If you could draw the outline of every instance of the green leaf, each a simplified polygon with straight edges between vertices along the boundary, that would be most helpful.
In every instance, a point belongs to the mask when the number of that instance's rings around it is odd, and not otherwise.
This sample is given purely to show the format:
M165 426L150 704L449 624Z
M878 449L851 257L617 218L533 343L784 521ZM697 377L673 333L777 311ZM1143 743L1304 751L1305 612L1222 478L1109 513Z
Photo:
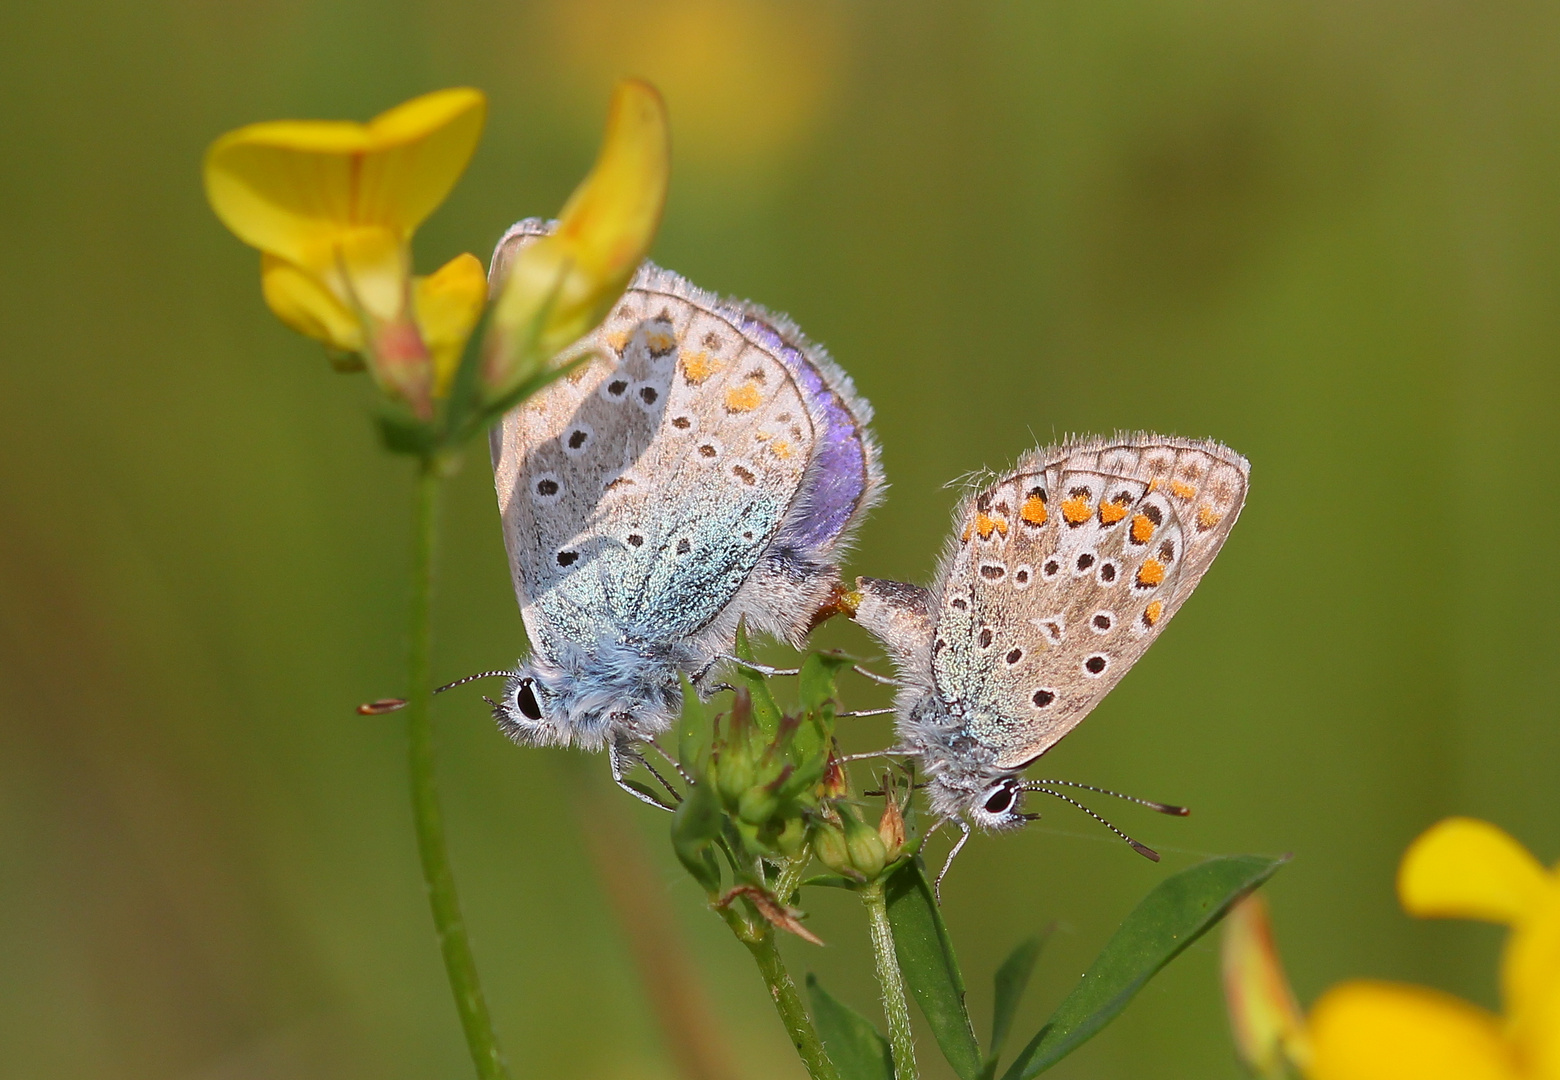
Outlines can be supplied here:
M740 664L735 666L736 677L748 686L752 699L753 716L762 731L771 736L777 732L783 715L772 693L767 677L757 671ZM752 647L747 635L744 623L739 623L735 641L735 655L744 660L751 662L755 659Z
M722 834L724 821L718 798L709 783L695 783L674 814L671 833L674 852L687 870L708 892L717 892L721 884L720 868L709 846Z
M805 659L801 667L798 680L801 705L804 711L816 713L837 699L836 682L839 672L854 662L843 654L814 652Z
M829 1059L834 1063L843 1080L895 1080L890 1047L887 1041L868 1020L827 993L812 973L806 976L806 984L812 1007L813 1018Z
M1027 1080L1055 1064L1115 1018L1153 975L1218 921L1235 901L1267 880L1288 859L1248 855L1214 858L1172 876L1155 887L1121 925L1080 982L1006 1072L1003 1080Z
M992 1031L984 1074L988 1077L993 1077L1019 1004L1042 948L1046 935L1037 935L1020 942L997 970L994 977L994 1003Z
M945 1058L961 1080L978 1080L984 1061L965 1004L965 988L948 932L935 902L920 859L914 859L893 873L887 880L888 912L902 973Z
M702 777L707 769L714 732L714 728L690 680L684 675L682 679L683 705L677 728L678 748L678 760L686 771L696 777Z

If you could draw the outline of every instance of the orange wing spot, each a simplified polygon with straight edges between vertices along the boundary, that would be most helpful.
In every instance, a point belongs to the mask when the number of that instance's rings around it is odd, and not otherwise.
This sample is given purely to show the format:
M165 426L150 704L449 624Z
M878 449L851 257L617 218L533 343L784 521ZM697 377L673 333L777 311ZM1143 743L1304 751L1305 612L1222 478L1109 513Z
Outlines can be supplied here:
M755 441L764 442L772 438L771 432L760 430L754 433Z
M967 543L971 538L974 531L974 523L970 523L966 525L961 538L961 542Z
M702 383L719 370L722 366L719 361L706 352L699 352L684 353L682 357L682 366L684 377L689 383L696 384Z
M1153 600L1146 608L1142 617L1144 625L1151 628L1157 623L1163 614L1164 604L1162 600Z
M1009 526L1006 518L996 518L995 523L997 532L1003 537L1006 538L1008 534Z
M1221 519L1221 515L1205 504L1196 513L1195 520L1197 527L1201 530L1212 529Z
M1165 564L1157 559L1152 557L1145 560L1138 570L1136 577L1136 584L1141 587L1153 587L1162 584L1166 575L1166 569Z
M675 339L669 331L657 329L646 332L646 343L652 352L663 354L670 351L675 344Z
M1160 490L1163 486L1161 478L1155 477L1150 482L1146 491L1150 493Z
M1146 544L1153 536L1156 526L1150 518L1140 513L1134 516L1131 525L1131 537L1137 544Z
M1102 502L1099 507L1099 519L1103 525L1113 525L1126 517L1127 511L1125 507L1118 503L1112 502Z
M621 354L628 344L629 338L629 333L620 331L608 334L605 339L608 345L615 351Z
M757 385L751 382L745 382L727 390L725 397L725 406L728 411L735 412L748 412L758 408L762 401L762 395Z
M1193 497L1197 494L1197 489L1193 486L1177 480L1171 480L1169 487L1170 491L1173 496L1183 499L1189 499Z
M1036 493L1028 497L1023 504L1020 511L1021 520L1028 524L1036 526L1042 525L1048 520L1048 513L1044 498Z
M793 453L790 443L782 439L776 440L769 446L769 450L778 458L783 460L787 460L791 458Z
M1062 504L1062 512L1065 520L1074 525L1079 524L1087 520L1093 514L1093 507L1086 496L1079 495L1064 500Z
M982 512L977 512L974 528L982 540L989 540L994 532L1005 538L1008 533L1008 524L1005 519L998 517L991 517Z

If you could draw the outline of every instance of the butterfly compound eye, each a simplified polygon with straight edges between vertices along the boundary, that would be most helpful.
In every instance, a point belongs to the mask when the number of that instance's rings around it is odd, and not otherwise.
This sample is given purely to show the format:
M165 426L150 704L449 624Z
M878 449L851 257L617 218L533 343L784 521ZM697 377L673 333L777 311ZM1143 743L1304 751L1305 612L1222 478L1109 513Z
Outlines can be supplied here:
M1001 814L1006 812L1012 805L1014 797L1014 791L1009 785L1003 785L995 790L987 799L983 807L990 814Z
M534 680L527 678L521 682L515 698L517 706L524 716L533 721L539 721L542 717L542 709L533 689Z

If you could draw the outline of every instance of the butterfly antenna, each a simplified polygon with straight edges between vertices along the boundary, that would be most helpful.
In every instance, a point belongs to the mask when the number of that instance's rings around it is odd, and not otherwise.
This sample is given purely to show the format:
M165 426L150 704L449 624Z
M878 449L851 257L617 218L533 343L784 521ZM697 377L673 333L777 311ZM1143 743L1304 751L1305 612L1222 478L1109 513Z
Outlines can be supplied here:
M477 680L493 677L508 677L516 674L511 670L496 670L473 674L436 688L432 691L435 695Z
M1076 800L1060 792L1041 786L1025 785L1026 790L1037 791L1053 796L1079 809L1106 827L1130 845L1135 851L1154 862L1160 861L1160 855L1151 848L1137 841L1102 816Z
M1191 813L1189 808L1140 798L1091 785L1056 779L1034 780L1030 783L1064 786L1092 791L1144 806L1161 813L1173 816L1187 816Z

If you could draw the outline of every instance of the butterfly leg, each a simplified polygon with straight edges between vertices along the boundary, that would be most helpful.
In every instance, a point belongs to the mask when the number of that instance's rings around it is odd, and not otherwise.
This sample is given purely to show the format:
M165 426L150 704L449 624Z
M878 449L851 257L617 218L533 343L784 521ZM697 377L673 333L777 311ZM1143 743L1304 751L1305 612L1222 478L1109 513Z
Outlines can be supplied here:
M859 753L843 756L837 760L846 763L861 760L867 760L875 758L910 755L916 752L912 749L895 747L891 747L879 751Z
M642 756L625 744L614 743L609 746L609 764L614 782L625 791L647 804L669 812L675 812L675 808L659 800L648 790L626 780L624 774L636 764L644 764L649 768ZM665 781L650 768L651 773L665 785Z
M957 856L970 837L972 829L965 821L954 819L961 831L961 835L952 848L934 882L934 897L939 907L941 903L940 888L942 883Z
M848 711L836 713L836 717L865 717L895 713L897 710L892 707L862 710Z
M721 654L717 659L731 662L769 677L793 677L800 674L800 668L778 668L743 659L731 654ZM898 687L902 685L897 679L875 673L858 665L852 664L851 670L865 678L883 685Z

